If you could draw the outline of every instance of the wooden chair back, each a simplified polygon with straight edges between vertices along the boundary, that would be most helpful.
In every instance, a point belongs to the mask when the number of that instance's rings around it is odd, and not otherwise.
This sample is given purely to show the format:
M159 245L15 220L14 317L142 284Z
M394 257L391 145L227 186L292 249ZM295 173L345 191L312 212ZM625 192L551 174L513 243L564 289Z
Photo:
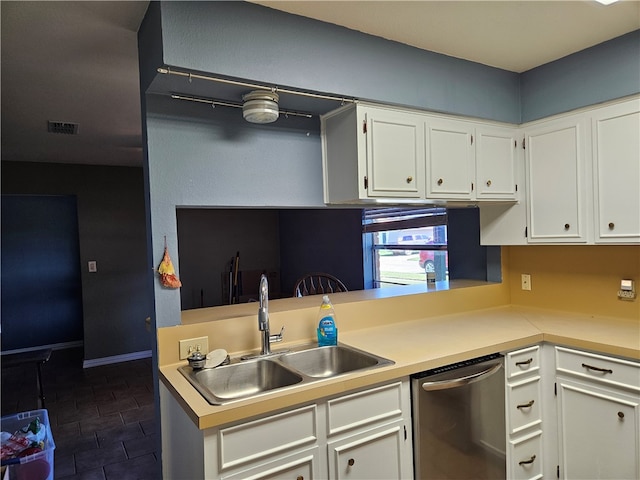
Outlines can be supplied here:
M336 277L327 273L316 272L314 273L310 273L298 279L295 285L293 296L296 297L301 297L311 295L336 293L339 292L346 292L348 291L343 282Z

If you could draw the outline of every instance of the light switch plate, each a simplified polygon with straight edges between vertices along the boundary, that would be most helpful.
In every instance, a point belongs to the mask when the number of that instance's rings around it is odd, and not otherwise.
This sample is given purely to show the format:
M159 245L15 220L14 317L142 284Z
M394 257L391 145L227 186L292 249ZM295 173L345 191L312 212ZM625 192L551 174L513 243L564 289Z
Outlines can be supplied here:
M189 356L196 351L200 351L205 356L209 353L208 346L208 337L199 337L195 338L181 340L179 342L179 359L181 360L185 359Z

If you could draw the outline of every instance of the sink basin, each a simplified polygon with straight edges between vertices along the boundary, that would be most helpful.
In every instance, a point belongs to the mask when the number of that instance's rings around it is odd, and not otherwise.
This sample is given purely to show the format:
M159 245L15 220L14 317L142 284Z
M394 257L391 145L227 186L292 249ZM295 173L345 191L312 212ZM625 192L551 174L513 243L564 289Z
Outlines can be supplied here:
M210 369L194 370L188 366L180 367L180 371L205 398L212 404L224 404L230 401L253 397L263 393L300 383L304 379L300 375L271 360L262 359L237 363Z
M393 364L394 362L385 358L344 345L318 347L316 346L302 345L282 353L276 352L270 357L250 357L249 361L243 357L233 359L230 364L208 369L192 369L189 365L177 368L186 378L203 396L212 405L221 405L265 394L275 390L293 386L307 384L349 373L371 369Z
M296 370L305 375L315 378L327 378L355 371L377 367L394 363L387 359L343 345L329 346L319 347L301 351L289 353L281 356L279 360L282 364Z

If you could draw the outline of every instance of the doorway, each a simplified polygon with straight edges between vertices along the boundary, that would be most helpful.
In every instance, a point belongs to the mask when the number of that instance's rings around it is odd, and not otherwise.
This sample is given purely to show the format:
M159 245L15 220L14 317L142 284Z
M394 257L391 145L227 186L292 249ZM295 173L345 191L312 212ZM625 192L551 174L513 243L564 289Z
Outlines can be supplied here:
M76 344L83 340L83 318L77 207L76 196L12 195L2 195L1 214L1 347L3 352L66 344Z

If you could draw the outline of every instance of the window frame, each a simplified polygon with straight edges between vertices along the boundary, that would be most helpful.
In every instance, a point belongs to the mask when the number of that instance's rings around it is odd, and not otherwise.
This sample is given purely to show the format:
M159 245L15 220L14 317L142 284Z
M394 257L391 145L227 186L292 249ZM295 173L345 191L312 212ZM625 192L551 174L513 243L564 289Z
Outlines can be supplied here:
M400 286L412 284L396 282L383 281L378 266L379 250L404 251L430 251L439 252L444 251L448 253L448 235L445 235L446 243L430 244L412 244L409 249L407 245L399 245L395 243L376 243L373 234L383 232L443 226L448 227L448 213L446 208L442 207L413 208L407 207L395 208L373 208L363 210L363 256L365 288L379 288L383 286Z

